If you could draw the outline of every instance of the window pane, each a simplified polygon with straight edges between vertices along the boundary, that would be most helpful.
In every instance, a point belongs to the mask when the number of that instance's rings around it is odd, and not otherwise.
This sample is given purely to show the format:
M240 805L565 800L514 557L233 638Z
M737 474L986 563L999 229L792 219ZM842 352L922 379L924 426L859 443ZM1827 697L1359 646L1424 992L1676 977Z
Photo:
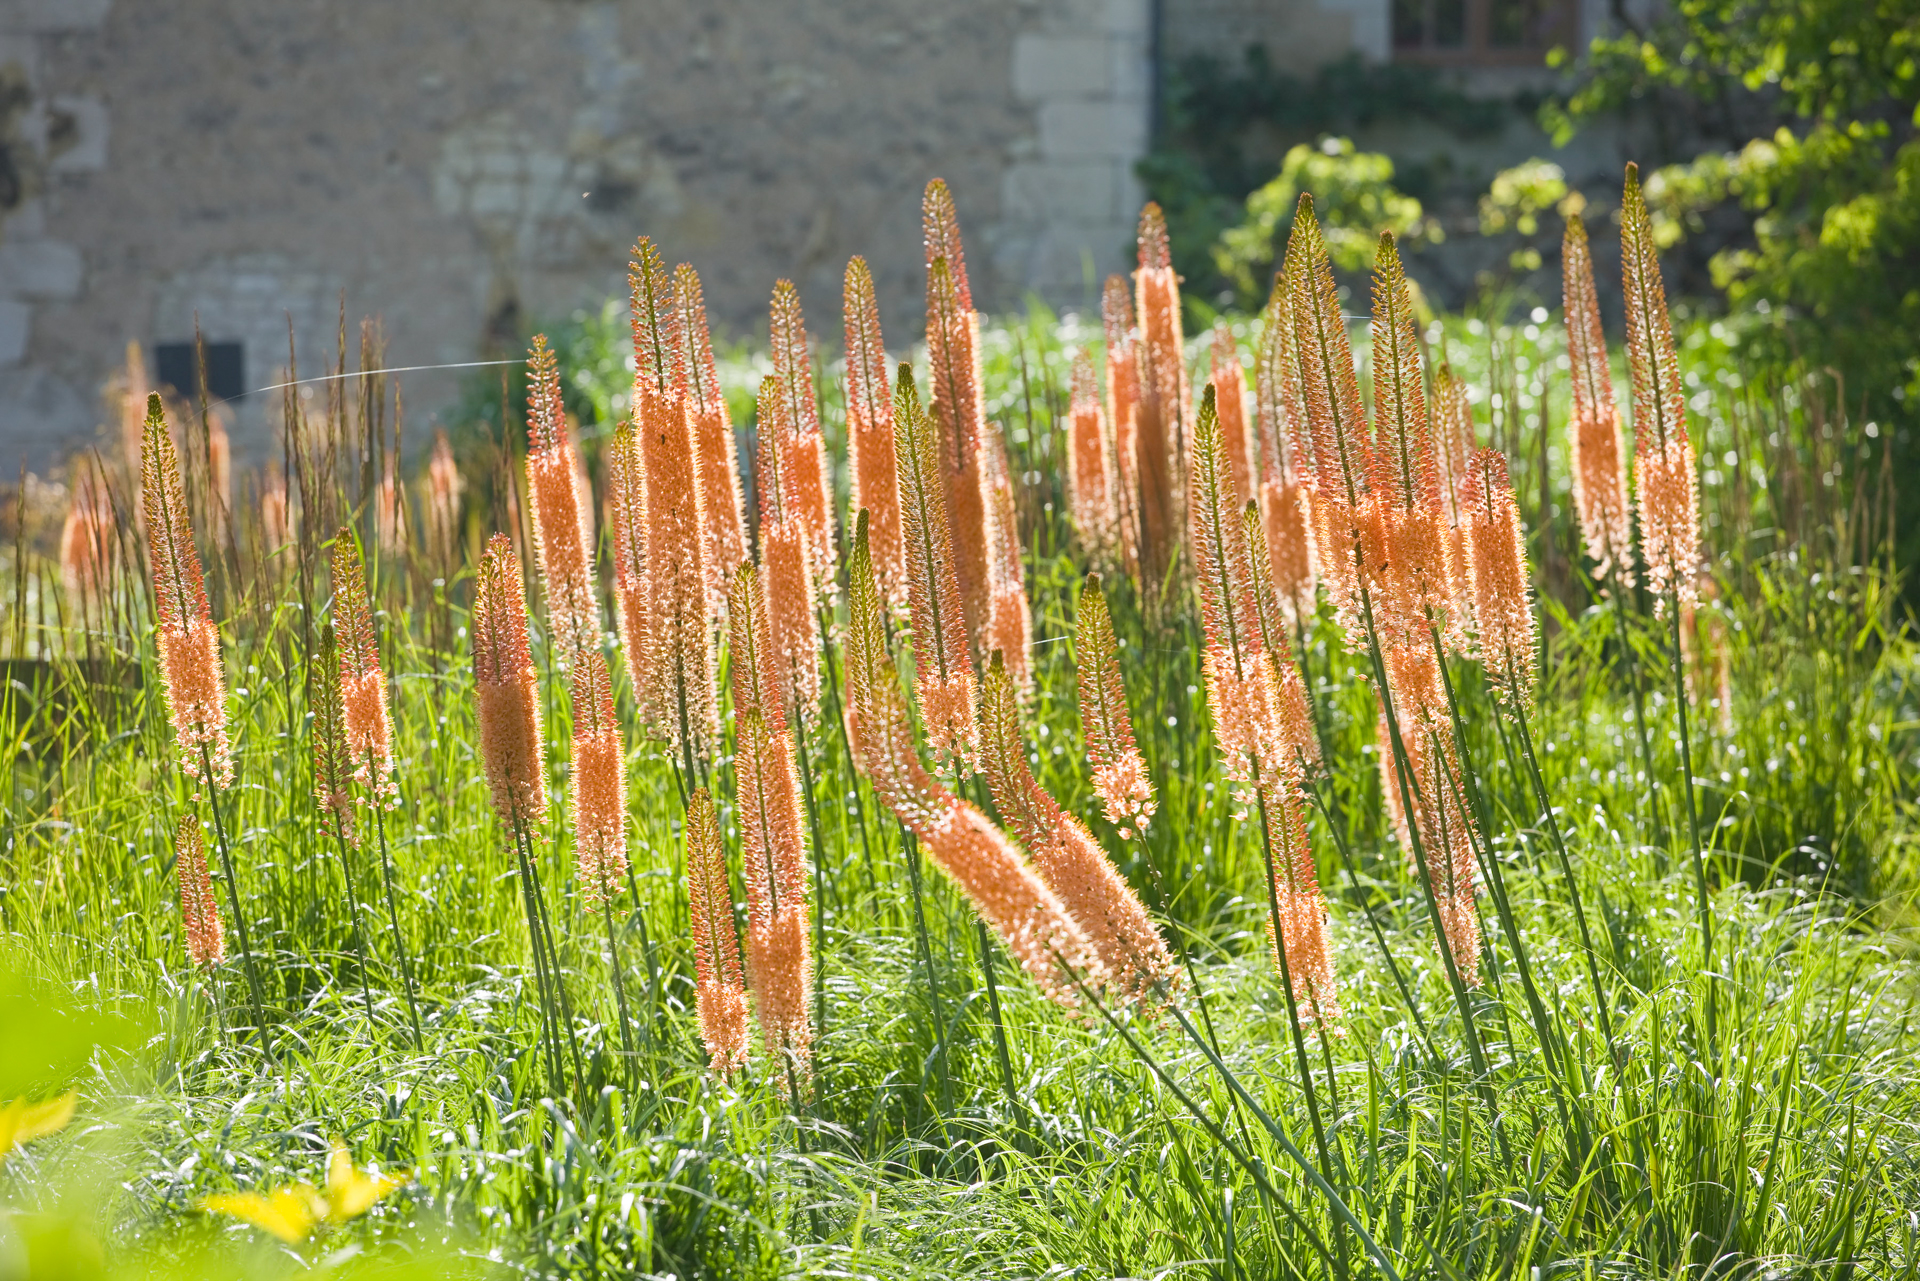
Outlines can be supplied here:
M1467 0L1435 0L1432 42L1437 47L1456 49L1465 47L1467 26L1466 19Z
M1494 49L1545 49L1572 39L1574 0L1488 0L1488 43Z
M1394 47L1405 49L1416 49L1424 46L1426 30L1425 13L1427 0L1394 0L1392 11L1392 32Z

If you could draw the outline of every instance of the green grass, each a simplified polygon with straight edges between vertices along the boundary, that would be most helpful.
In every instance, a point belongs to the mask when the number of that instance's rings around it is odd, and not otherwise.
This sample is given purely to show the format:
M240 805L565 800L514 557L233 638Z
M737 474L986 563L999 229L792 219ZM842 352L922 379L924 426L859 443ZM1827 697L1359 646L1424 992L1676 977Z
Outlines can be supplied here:
M1431 335L1479 389L1482 435L1512 452L1547 621L1542 687L1530 730L1572 859L1569 885L1544 831L1515 739L1468 662L1453 670L1489 816L1488 843L1545 1015L1530 1010L1510 938L1486 892L1487 982L1470 1000L1487 1070L1476 1074L1409 861L1386 835L1366 666L1323 615L1303 656L1331 751L1311 832L1334 918L1342 1035L1307 1045L1333 1160L1329 1181L1359 1226L1337 1224L1331 1200L1287 1149L1313 1151L1282 991L1269 958L1257 828L1238 821L1215 757L1191 617L1149 630L1123 587L1114 594L1130 696L1161 806L1144 839L1126 843L1095 817L1075 712L1072 619L1080 573L1063 513L1057 429L1073 349L1094 331L1039 311L986 332L987 411L1006 425L1022 484L1039 689L1027 722L1035 773L1096 834L1192 959L1206 1001L1180 997L1180 1017L1067 1015L994 959L1013 1090L1003 1080L970 909L926 866L931 974L921 962L900 830L854 776L832 722L809 737L822 830L825 1022L807 1107L791 1113L762 1055L732 1084L707 1075L693 1019L677 789L658 746L635 744L628 764L638 904L623 896L617 915L641 1050L623 1058L602 926L575 897L570 844L557 810L537 841L586 1073L577 1099L547 1100L525 921L476 753L460 576L439 588L420 567L381 566L385 661L393 682L401 805L389 815L402 937L419 981L427 1044L414 1047L371 852L355 853L375 1007L369 1023L339 861L311 802L305 619L293 548L243 577L212 571L227 651L238 781L221 799L271 1014L273 1061L253 1036L238 962L204 978L183 957L169 834L187 808L153 674L150 630L60 628L51 569L27 547L11 561L5 636L26 638L0 703L7 758L0 906L8 946L0 1097L77 1087L81 1119L0 1166L0 1276L291 1275L319 1260L347 1275L1342 1277L1452 1277L1920 1277L1920 993L1912 939L1919 656L1897 624L1877 534L1876 446L1802 381L1775 389L1705 324L1682 327L1709 481L1703 492L1732 670L1731 732L1694 722L1717 965L1703 975L1663 624L1599 601L1579 570L1565 484L1555 326L1493 332L1449 320ZM298 1251L193 1208L209 1192L319 1179L329 1135L410 1182L359 1222ZM1589 915L1617 1042L1607 1045L1571 910L1575 889ZM576 391L591 440L620 364L582 357ZM565 697L545 687L555 787L564 792ZM87 646L139 663L143 679L102 689ZM730 389L751 387L752 356L729 360ZM830 436L841 428L833 377L822 371Z

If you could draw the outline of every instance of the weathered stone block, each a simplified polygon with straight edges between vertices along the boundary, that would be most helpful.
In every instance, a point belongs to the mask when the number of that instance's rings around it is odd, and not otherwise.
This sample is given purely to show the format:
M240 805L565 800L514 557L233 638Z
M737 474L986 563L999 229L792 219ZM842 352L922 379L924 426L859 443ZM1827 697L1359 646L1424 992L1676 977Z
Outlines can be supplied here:
M1112 65L1108 41L1102 37L1057 36L1028 33L1017 37L1014 49L1014 89L1021 97L1030 100L1081 98L1105 95L1110 90Z
M1038 111L1042 154L1053 159L1088 158L1134 158L1144 153L1146 141L1146 114L1126 103L1064 101L1043 103Z
M73 245L49 239L0 242L0 293L25 298L50 299L70 299L78 294L82 278L83 265L79 250Z
M25 303L10 299L0 299L0 367L16 366L24 357L30 332L30 309Z

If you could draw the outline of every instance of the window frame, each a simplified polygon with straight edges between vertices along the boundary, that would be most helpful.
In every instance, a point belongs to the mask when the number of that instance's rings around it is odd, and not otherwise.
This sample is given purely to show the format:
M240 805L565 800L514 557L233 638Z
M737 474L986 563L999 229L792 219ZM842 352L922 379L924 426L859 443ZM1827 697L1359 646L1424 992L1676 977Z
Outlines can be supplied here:
M1389 42L1392 62L1441 67L1470 68L1529 68L1546 66L1546 54L1554 45L1535 48L1497 48L1490 44L1492 0L1462 0L1465 10L1465 43L1457 47L1443 47L1430 45L1402 46L1393 40L1391 4L1389 0ZM1584 16L1584 0L1554 0L1564 8L1563 22L1568 30L1571 44L1577 44ZM1421 0L1424 6L1438 5L1439 0Z

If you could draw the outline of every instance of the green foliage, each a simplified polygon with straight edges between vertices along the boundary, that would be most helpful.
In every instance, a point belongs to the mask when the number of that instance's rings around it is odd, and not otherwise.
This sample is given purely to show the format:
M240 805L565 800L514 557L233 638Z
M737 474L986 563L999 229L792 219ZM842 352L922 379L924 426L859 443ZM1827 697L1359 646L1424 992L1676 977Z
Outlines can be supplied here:
M1913 335L1920 332L1920 11L1905 0L1679 0L1648 30L1594 42L1567 97L1543 107L1542 120L1563 142L1579 124L1648 96L1684 112L1711 104L1714 119L1770 118L1751 140L1651 174L1647 190L1665 243L1702 230L1715 210L1738 209L1745 215L1746 236L1712 258L1713 280L1734 307L1769 314L1782 323L1764 332L1765 357L1782 366L1797 358L1840 371L1849 395L1873 417L1892 420L1903 467L1920 460L1920 363ZM1901 521L1907 566L1920 558L1920 495L1908 487Z
M1299 144L1288 152L1278 175L1252 193L1246 200L1244 221L1222 232L1211 253L1218 272L1233 284L1242 304L1257 310L1271 287L1271 275L1283 250L1301 192L1310 190L1335 268L1354 273L1370 269L1381 231L1391 231L1399 238L1437 242L1443 237L1438 225L1424 218L1420 203L1393 187L1394 163L1382 153L1358 152L1350 139L1328 137L1317 145Z
M1137 170L1151 198L1160 203L1168 219L1176 270L1185 278L1188 302L1217 306L1224 291L1232 303L1235 284L1215 268L1212 250L1222 232L1244 221L1246 196L1274 177L1273 145L1290 146L1393 121L1418 120L1468 138L1491 134L1512 117L1518 99L1468 97L1433 69L1404 63L1363 62L1357 54L1324 65L1309 77L1275 69L1265 46L1254 44L1236 68L1211 55L1195 55L1170 70L1163 88L1163 129ZM1401 174L1401 186L1417 199L1421 193L1417 175Z
M1490 236L1514 233L1530 242L1541 232L1541 214L1551 209L1566 214L1584 208L1584 200L1576 195L1570 198L1563 169L1551 162L1534 158L1498 173L1478 205L1479 233ZM1536 243L1526 243L1509 254L1509 267L1516 272L1536 271L1543 265L1544 256Z

